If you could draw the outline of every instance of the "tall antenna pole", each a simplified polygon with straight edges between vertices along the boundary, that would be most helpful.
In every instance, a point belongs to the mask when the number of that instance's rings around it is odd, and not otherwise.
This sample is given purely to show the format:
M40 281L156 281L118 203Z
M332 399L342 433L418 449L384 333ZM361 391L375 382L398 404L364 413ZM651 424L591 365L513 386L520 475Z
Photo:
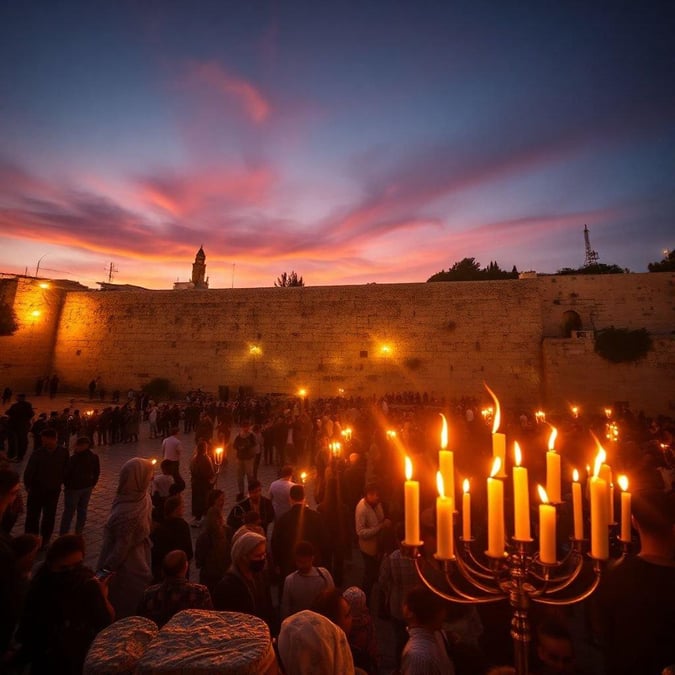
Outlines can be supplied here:
M114 273L119 272L118 268L115 267L113 262L112 261L109 265L108 270L108 283L112 283L112 281L114 277Z
M596 265L598 264L598 260L599 258L598 253L591 248L590 239L590 234L587 225L584 225L585 256L585 260L584 265L586 267Z

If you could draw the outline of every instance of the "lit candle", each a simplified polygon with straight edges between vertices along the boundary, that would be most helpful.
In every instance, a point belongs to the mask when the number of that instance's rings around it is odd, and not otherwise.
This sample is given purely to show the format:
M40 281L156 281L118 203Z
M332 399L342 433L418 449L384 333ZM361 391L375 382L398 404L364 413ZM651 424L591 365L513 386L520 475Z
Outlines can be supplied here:
M219 467L222 463L223 454L224 450L223 447L217 447L215 450L215 464Z
M485 387L495 403L495 411L493 419L492 436L493 459L500 458L500 464L499 477L505 477L506 439L505 434L498 432L501 420L501 415L500 404L494 392L485 383Z
M613 482L609 484L609 524L613 524L616 522L615 517L614 503L615 495L615 490Z
M549 564L556 564L556 511L554 506L550 504L547 494L543 487L539 484L538 491L542 502L539 507L539 555L541 562Z
M547 496L553 504L561 502L561 460L560 456L555 450L555 442L557 435L557 429L552 426L548 444L548 451L546 455L546 464L547 470L546 479L546 488Z
M446 417L441 413L442 420L441 441L441 449L439 452L439 469L442 475L446 496L451 499L453 512L455 507L455 492L454 469L454 453L447 450L448 442L448 429Z
M583 522L582 499L582 494L581 485L579 481L579 472L574 468L573 475L572 492L573 502L574 539L579 540L583 539Z
M419 509L419 482L412 480L413 469L411 460L406 455L405 462L405 472L406 480L404 486L405 528L405 543L412 546L420 544Z
M444 560L453 559L454 555L453 509L452 500L444 494L444 483L442 474L439 470L437 473L437 486L439 495L436 500L437 532L437 557Z
M589 479L590 490L591 524L591 557L601 560L606 560L609 556L609 548L608 529L609 521L608 496L609 492L607 482L598 475L602 461L602 455L599 451L595 464L594 475Z
M628 479L624 474L618 477L618 482L621 489L621 531L620 540L623 542L631 542L631 494L628 490Z
M514 539L521 541L527 541L531 540L530 525L528 470L521 466L522 456L521 450L518 443L514 443L515 465L513 472L514 506Z
M306 484L307 474L304 470L300 475L301 481L304 486L305 482Z
M487 480L488 502L488 545L487 556L494 558L502 558L504 554L505 535L504 532L504 516L503 483L497 476L501 468L501 461L499 457L496 457L493 462L491 474Z
M468 479L464 479L463 484L463 502L462 506L463 526L463 539L468 542L471 538L471 506L470 483Z
M613 510L613 491L611 488L613 478L612 473L611 466L606 463L607 457L606 451L600 445L599 454L601 458L601 463L597 475L606 482L607 486L606 496L607 502L607 509L608 523L614 523Z

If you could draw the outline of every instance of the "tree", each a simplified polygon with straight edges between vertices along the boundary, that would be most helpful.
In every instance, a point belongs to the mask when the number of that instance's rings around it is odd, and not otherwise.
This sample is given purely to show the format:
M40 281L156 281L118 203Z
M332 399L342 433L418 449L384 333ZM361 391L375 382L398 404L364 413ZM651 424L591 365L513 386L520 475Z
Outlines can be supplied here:
M303 278L298 276L296 272L292 271L289 275L285 272L280 276L279 276L275 282L275 287L303 287L304 283Z
M440 281L467 281L488 280L507 279L518 278L518 273L516 267L510 272L501 269L499 265L496 261L491 261L486 268L481 269L480 264L474 257L461 259L461 261L455 262L447 272L443 270L429 278L427 282Z
M629 273L629 270L614 264L609 265L607 264L597 263L590 265L586 265L579 268L563 268L557 271L556 275L592 275L615 274Z
M649 272L660 272L675 271L675 249L667 251L663 259L659 262L653 262L648 264L648 268Z

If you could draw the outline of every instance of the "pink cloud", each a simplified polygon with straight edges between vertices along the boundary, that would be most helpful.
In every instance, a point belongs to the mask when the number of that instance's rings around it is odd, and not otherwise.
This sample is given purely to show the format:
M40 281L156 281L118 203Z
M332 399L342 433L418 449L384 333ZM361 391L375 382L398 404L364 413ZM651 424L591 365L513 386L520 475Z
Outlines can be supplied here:
M263 93L253 84L226 71L220 64L213 62L192 63L188 71L190 80L198 85L205 86L211 91L218 94L227 100L235 100L243 109L249 118L258 125L267 121L271 114L271 105Z

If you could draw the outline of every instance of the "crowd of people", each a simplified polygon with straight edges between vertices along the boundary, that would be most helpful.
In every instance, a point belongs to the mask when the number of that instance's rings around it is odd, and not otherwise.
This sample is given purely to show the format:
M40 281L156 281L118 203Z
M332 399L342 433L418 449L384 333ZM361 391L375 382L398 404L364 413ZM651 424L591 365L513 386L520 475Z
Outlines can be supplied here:
M449 603L421 584L413 561L400 546L404 516L402 446L421 469L421 570L433 587L449 590L442 566L436 559L435 493L433 477L442 411L452 420L458 472L478 478L491 451L489 426L482 422L477 401L406 392L379 397L319 399L241 396L228 403L198 391L180 403L159 403L131 390L124 405L113 408L136 417L131 436L114 433L101 422L106 410L39 417L23 394L7 410L0 450L8 452L0 467L0 607L0 663L7 672L81 672L91 643L103 628L125 617L144 616L161 627L182 610L195 609L245 613L265 622L277 648L276 666L288 674L382 672L381 626L390 631L396 671L406 675L436 674L479 675L512 662L509 624L501 608ZM632 475L636 556L619 560L587 605L587 638L599 646L607 674L655 673L675 662L670 632L675 624L675 549L673 489L673 420L665 416L650 419L623 406L614 412L621 439L613 441L614 462ZM83 566L87 528L87 505L101 473L96 448L123 441L136 442L142 421L162 446L161 462L134 456L121 467L95 570ZM567 612L549 610L533 613L532 673L579 673L574 654L578 647ZM601 436L607 423L606 414L587 419L565 414L555 421L565 462L579 463L583 437L591 427ZM548 429L520 410L506 415L506 433L526 447L541 447ZM474 500L476 551L485 548L484 504L478 491ZM230 509L217 479L226 464L236 476L237 493ZM275 466L279 477L268 485L261 484L260 465ZM24 500L21 480L26 494L25 533L12 536ZM53 538L57 505L63 490L64 506L58 537ZM24 462L31 433L35 447ZM185 501L189 481L191 520ZM533 462L534 478L544 469ZM25 462L21 477L14 469Z

